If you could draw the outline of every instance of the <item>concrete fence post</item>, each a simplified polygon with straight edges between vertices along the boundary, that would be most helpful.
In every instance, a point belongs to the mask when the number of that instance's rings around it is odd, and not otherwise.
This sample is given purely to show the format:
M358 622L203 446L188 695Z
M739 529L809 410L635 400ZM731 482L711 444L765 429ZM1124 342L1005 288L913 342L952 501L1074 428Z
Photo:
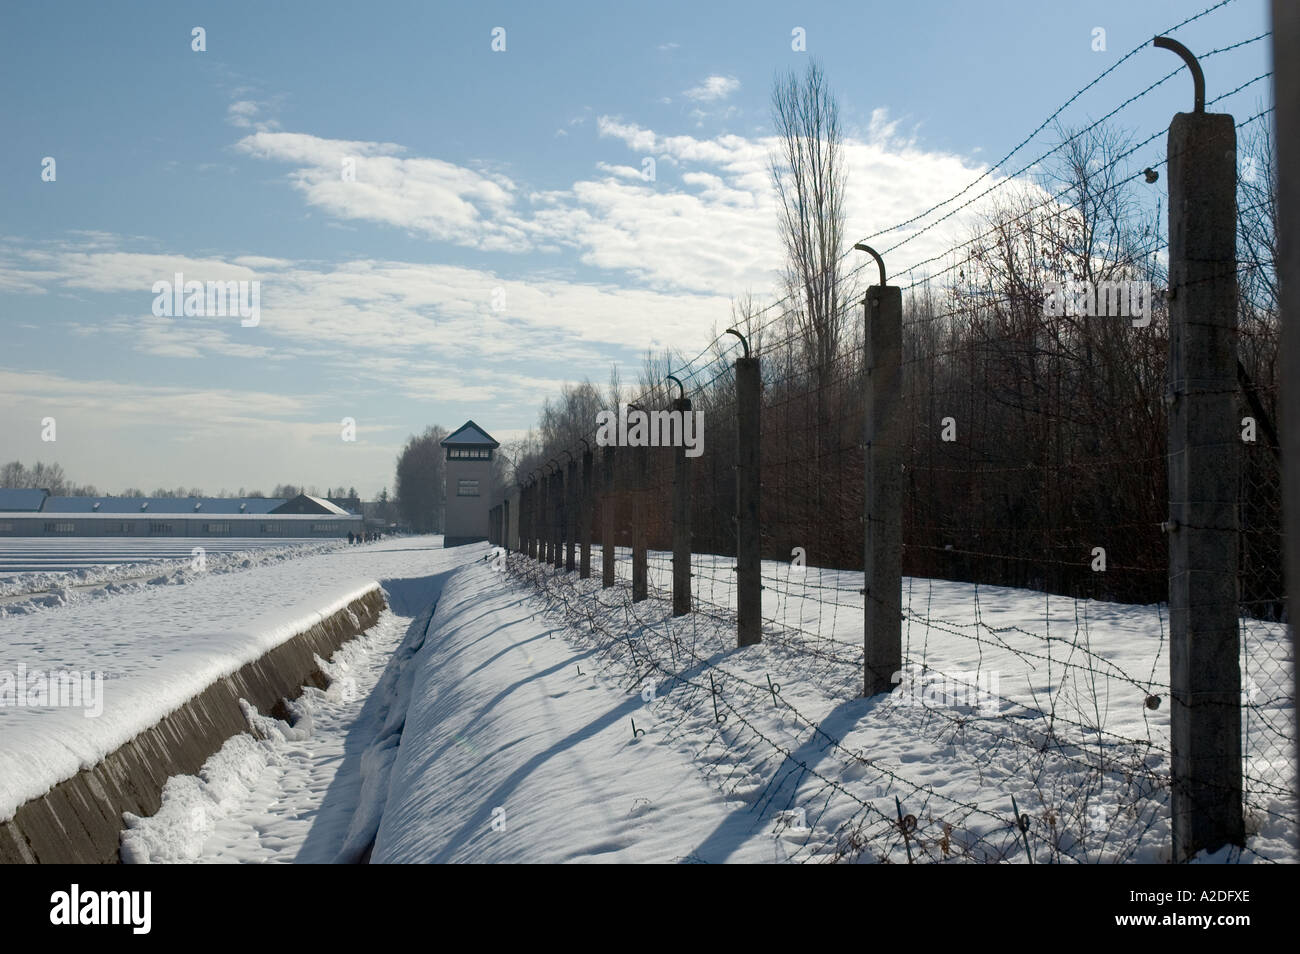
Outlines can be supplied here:
M530 559L536 559L536 523L537 519L536 504L536 490L535 479L531 478L525 487L526 501L526 509L525 524L527 528L527 542L524 548L525 555Z
M532 514L531 521L533 545L531 554L532 558L539 561L542 559L544 518L544 475L539 475L535 480L532 495Z
M530 519L532 543L530 555L534 560L540 561L542 557L542 538L544 522L544 495L543 476L539 475L535 478L531 493L531 515Z
M531 557L540 562L543 558L544 509L544 475L539 475L534 481L532 506L533 510L531 520L533 544Z
M551 562L555 569L562 569L564 564L563 544L565 512L564 499L565 481L562 467L557 460L554 478L553 509Z
M528 520L529 502L528 498L529 492L528 485L525 483L520 485L519 502L519 548L521 553L528 556Z
M545 472L541 479L542 494L541 503L541 520L540 525L541 537L539 541L539 563L548 564L551 560L551 544L552 536L551 525L553 521L553 475Z
M537 521L538 517L537 506L538 487L535 479L530 481L527 488L528 500L527 516L528 532L528 557L535 560L537 556Z
M864 388L864 695L869 696L893 690L893 675L902 669L901 636L901 574L902 444L901 423L903 419L901 373L902 325L901 288L882 284L868 287L864 301L866 360Z
M565 505L566 515L566 547L565 568L566 572L574 572L576 565L576 545L578 504L579 500L577 475L578 471L577 461L571 457L567 470L567 492Z
M673 616L681 616L691 612L692 604L691 573L691 555L690 458L686 456L686 446L674 448L672 547L673 591ZM691 401L685 397L674 400L674 410L681 413L684 428L692 407Z
M736 557L738 646L760 643L762 635L761 533L760 522L760 458L761 367L759 358L746 356L736 360L737 436Z
M648 596L648 561L647 530L648 516L647 486L650 457L648 448L640 447L631 451L634 467L631 515L632 576L632 602L644 601Z
M520 485L519 504L519 549L526 557L529 553L528 525L529 519L529 487L525 483Z
M1169 245L1169 425L1168 444L1169 510L1169 582L1173 861L1184 862L1199 852L1244 843L1242 798L1241 697L1238 574L1239 439L1237 413L1236 134L1232 116L1206 112L1176 113L1168 133Z
M602 479L604 490L602 497L602 517L601 521L602 535L602 588L612 587L615 583L616 512L617 508L615 494L615 449L612 445L603 448Z
M581 501L579 505L579 521L578 534L580 545L579 572L580 579L588 579L591 575L591 550L593 519L593 513L596 497L593 481L594 458L592 452L589 448L583 452L582 463Z

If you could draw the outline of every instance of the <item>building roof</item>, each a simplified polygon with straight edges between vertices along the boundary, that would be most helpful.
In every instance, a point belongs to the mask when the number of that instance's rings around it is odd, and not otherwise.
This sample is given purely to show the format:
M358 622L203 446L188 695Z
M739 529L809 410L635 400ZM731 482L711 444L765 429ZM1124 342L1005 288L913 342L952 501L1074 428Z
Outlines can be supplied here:
M5 519L10 522L47 520L52 516L61 521L89 522L104 521L121 521L134 518L169 521L205 519L201 511L197 513L162 512L158 513L147 512L130 514L97 512L56 514L19 512L5 514ZM218 515L215 520L222 523L251 524L259 521L276 523L284 521L320 521L361 522L363 517L353 514L336 515L331 513L275 514L245 512Z
M325 499L305 494L301 494L296 497L283 502L271 512L278 514L298 514L309 513L348 516L353 516L347 510Z
M143 515L163 514L170 515L209 515L267 514L286 502L284 498L156 498L67 496L63 497L52 496L47 498L41 511L49 513L97 513Z
M471 420L469 420L458 429L440 442L441 446L452 446L487 447L496 448L500 446L498 442Z
M27 488L0 488L0 512L33 512L40 511L49 492L43 489Z

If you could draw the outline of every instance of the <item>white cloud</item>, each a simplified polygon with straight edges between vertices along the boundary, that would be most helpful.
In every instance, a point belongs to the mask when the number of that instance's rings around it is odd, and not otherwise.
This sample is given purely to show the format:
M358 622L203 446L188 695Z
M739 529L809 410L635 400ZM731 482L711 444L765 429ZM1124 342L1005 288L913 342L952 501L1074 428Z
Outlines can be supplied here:
M397 360L408 374L419 367L409 355L453 355L448 371L470 362L475 368L492 368L511 361L532 365L540 353L553 362L599 367L609 352L694 341L699 329L726 315L729 301L720 296L628 288L612 283L577 282L560 276L508 277L486 270L459 266L380 260L356 260L327 266L265 258L257 270L219 260L126 251L85 252L67 245L20 251L0 249L0 287L23 285L39 295L72 287L120 294L128 306L125 313L76 325L80 334L111 334L150 355L189 359L213 354L270 359L311 356L345 365L363 355ZM243 327L237 318L155 318L151 313L153 281L170 280L179 270L187 280L258 280L261 284L261 319L257 327Z
M230 104L227 110L227 121L232 125L239 127L252 127L252 120L258 115L259 107L254 101L242 100Z
M252 128L261 131L270 131L278 128L279 124L276 120L264 117L269 107L273 108L270 104L246 99L242 99L231 103L227 108L226 119L227 123L238 128Z
M268 342L257 343L250 335L239 336L239 323L212 319L156 317L151 312L132 317L120 317L93 324L74 324L73 332L81 336L98 338L115 337L129 341L135 350L157 357L197 359L213 355L270 360L282 359L290 356L270 346Z
M407 157L399 144L325 139L298 133L260 132L241 140L238 147L250 156L292 164L289 180L310 204L341 220L378 222L464 247L496 252L570 252L580 264L609 271L613 282L630 282L662 292L730 296L752 290L761 296L775 289L783 255L777 227L777 202L767 165L775 140L730 134L713 136L663 135L617 117L597 116L597 136L624 144L632 162L595 161L594 176L573 181L566 189L523 189L512 178L431 158ZM873 114L867 140L849 138L844 145L850 180L846 207L850 235L862 236L901 221L963 187L981 171L955 155L927 152L896 136L896 125L879 109ZM890 258L891 273L943 250L970 222L970 211L960 214ZM640 174L641 160L649 156L680 171L680 181L645 181ZM343 157L355 159L356 182L343 181L340 171ZM7 280L20 284L28 279L15 272Z
M499 326L501 316L485 313L484 283L504 283L520 291L506 315L541 333L540 346L557 327L580 343L624 341L591 329L608 327L592 302L619 312L618 297L701 319L705 308L751 290L761 299L776 291L783 255L768 164L775 140L734 135L664 135L616 117L597 116L598 137L627 148L626 162L597 160L592 175L558 189L530 190L503 175L431 158L411 157L396 143L326 139L306 134L260 131L238 142L247 155L291 164L288 180L310 204L342 222L373 221L470 248L515 253L558 251L556 279L539 282L527 274L543 263L530 259L521 273L367 260L313 268L269 256L242 256L229 260L122 251L100 235L55 248L43 245L9 257L0 244L0 289L39 293L51 287L130 290L145 295L153 282L181 271L196 280L263 279L262 309L273 335L342 344L357 326L430 344L447 345L449 327L475 341L475 350L491 350L473 330L494 330L514 342L530 340L533 332ZM848 232L853 239L889 227L963 187L981 171L955 155L927 152L897 137L883 109L873 113L868 139L846 139ZM941 251L966 235L978 204L888 256L890 275ZM165 346L155 331L139 344L161 354L186 354L222 346L216 338ZM671 179L643 180L640 161L649 155L678 173ZM342 158L356 160L356 182L342 181ZM872 244L886 247L913 234L905 229ZM604 275L575 277L573 265L602 269ZM628 343L647 343L636 330Z
M310 204L342 218L368 220L413 230L435 238L484 249L507 250L531 247L528 235L511 221L516 188L508 178L488 175L437 159L401 158L404 149L396 144L326 139L304 134L280 132L260 132L241 139L236 148L251 156L296 165L288 178ZM352 160L356 180L343 179L343 160Z
M631 149L644 152L649 152L655 149L656 138L654 133L631 124L623 123L616 118L601 115L597 120L597 131L600 136L620 139Z
M146 452L129 473L156 472L159 482L199 483L212 488L249 481L248 468L283 461L285 480L302 473L331 474L334 458L312 456L324 422L335 420L337 395L385 394L435 408L442 421L487 404L512 424L530 421L542 396L555 393L560 378L602 377L612 360L632 361L646 349L673 346L695 352L727 323L731 297L752 290L760 306L773 299L783 255L768 164L774 140L758 136L665 134L618 117L593 116L601 154L577 180L524 182L486 169L410 154L398 143L335 139L275 130L253 100L239 100L229 114L252 131L236 144L243 156L287 165L285 182L336 228L372 222L470 249L500 253L478 267L376 258L324 263L283 256L169 252L148 240L93 231L48 243L0 237L0 291L33 296L29 315L12 314L11 329L56 295L77 300L73 331L161 360L157 365L220 385L224 371L242 361L276 373L310 367L311 380L330 380L329 393L281 396L217 387L174 388L73 380L32 372L0 374L0 400L20 403L26 421L41 407L56 405L103 424L96 455L69 472L92 481L115 479L90 465L124 457L122 446ZM867 130L844 142L849 178L846 208L850 241L903 220L964 187L983 170L959 156L926 151L897 135L898 123L877 109ZM260 280L262 320L254 329L223 319L154 319L152 285L180 271L190 280ZM871 242L881 250L910 235L920 236L885 257L891 277L966 237L979 203L927 233L912 227ZM229 477L189 473L166 477L149 419L169 419L166 441L210 437L214 447L240 447L234 463L215 452L195 465ZM40 456L15 426L0 420L0 435L15 456ZM656 182L644 181L639 165L650 155L661 173ZM342 159L355 159L356 182L342 180ZM387 479L392 455L387 449L374 479ZM137 437L115 441L115 429L130 424ZM496 289L505 291L504 309L492 308ZM404 431L424 424L388 423Z
M693 100L701 102L716 102L728 97L740 88L740 81L732 77L717 75L712 75L707 77L698 85L684 91L683 95Z
M596 168L617 178L632 181L646 181L640 169L629 166L606 163L602 161L596 163Z
M563 381L588 375L602 381L612 358L632 361L645 349L694 346L729 314L725 297L631 289L610 283L578 283L560 274L510 278L484 269L387 260L358 260L331 265L266 258L244 273L262 282L261 324L248 329L227 318L155 318L150 312L152 281L182 270L188 278L241 273L234 261L104 248L93 252L65 242L23 251L0 245L0 285L16 271L39 293L54 294L91 283L99 295L85 299L67 329L123 370L118 381L0 368L1 441L15 456L47 458L50 449L31 442L24 423L53 413L61 425L57 458L71 474L107 489L142 483L193 483L212 489L291 479L347 480L377 487L390 479L395 448L373 445L346 467L320 443L330 436L337 451L337 417L373 393L406 415L398 430L418 430L430 419L453 425L464 415L518 424L532 421L541 397L557 392ZM256 368L259 380L275 380L275 394L223 386L231 367ZM144 383L121 354L131 350L158 360L168 384ZM294 393L305 368L313 382L306 393Z

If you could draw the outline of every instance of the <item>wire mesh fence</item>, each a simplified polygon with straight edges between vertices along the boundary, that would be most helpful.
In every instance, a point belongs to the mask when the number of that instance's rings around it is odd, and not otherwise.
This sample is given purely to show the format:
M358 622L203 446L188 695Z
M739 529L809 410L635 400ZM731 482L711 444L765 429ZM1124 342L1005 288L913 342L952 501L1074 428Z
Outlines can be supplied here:
M892 253L978 199L996 198L974 236L906 269L900 387L901 531L901 665L892 694L861 698L864 663L867 390L873 366L856 284L861 268L842 268L843 299L815 322L789 297L740 317L744 351L761 361L760 444L762 645L737 650L738 338L724 336L673 370L707 434L680 487L675 466L681 446L621 446L596 456L597 476L577 500L592 513L593 568L602 565L602 540L614 548L612 587L515 553L509 566L646 707L645 722L629 734L689 749L727 795L751 805L755 824L769 824L782 861L1170 861L1171 742L1169 479L1169 284L1159 220L1132 199L1168 161L1140 153L1167 129L1139 141L1068 139L1059 145L1078 175L1064 189L1014 191L1005 179L973 193L980 179L938 206L879 235L930 220L885 250ZM1279 447L1276 440L1277 312L1257 293L1270 265L1250 257L1237 263L1243 293L1237 347L1242 427L1237 515L1243 814L1254 860L1292 860L1297 836L1292 643L1287 629ZM686 494L690 530L690 614L673 615L673 495ZM1052 287L1120 290L1130 309L1106 314L1100 296L1081 309L1050 307ZM679 393L661 376L647 381L632 410L667 413ZM1176 70L1106 114L1112 115L1169 79ZM1202 59L1260 40L1265 34L1209 52ZM1235 126L1238 131L1268 117L1265 108ZM1246 90L1266 73L1211 101Z
M1240 462L1240 523L1239 576L1244 769L1243 794L1250 826L1261 827L1279 818L1295 823L1294 655L1287 628L1280 449L1272 416L1276 409L1277 385L1275 379L1262 384L1270 370L1252 361L1258 379L1244 369L1253 354L1275 354L1276 339L1272 348L1249 341L1243 363L1242 426L1243 438Z

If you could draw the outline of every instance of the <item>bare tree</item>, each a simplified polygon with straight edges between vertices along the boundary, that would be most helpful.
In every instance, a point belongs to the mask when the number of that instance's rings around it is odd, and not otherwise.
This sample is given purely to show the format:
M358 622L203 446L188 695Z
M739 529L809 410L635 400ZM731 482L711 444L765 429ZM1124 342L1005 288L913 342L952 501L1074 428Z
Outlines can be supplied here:
M439 443L450 433L444 428L434 425L427 428L423 434L410 437L397 460L395 483L395 493L398 509L407 525L419 532L440 532L443 525L444 487L445 473L444 450Z
M836 356L845 321L841 313L840 260L845 232L843 200L846 182L838 104L828 88L820 65L812 60L802 80L793 71L775 81L772 97L772 120L778 140L777 152L770 157L769 172L780 202L780 229L787 256L785 280L809 362L820 379L826 375Z
M68 480L59 464L47 464L38 461L29 469L18 461L13 461L0 466L0 488L33 488L46 489L54 496L98 496L98 491L94 485L78 485Z

